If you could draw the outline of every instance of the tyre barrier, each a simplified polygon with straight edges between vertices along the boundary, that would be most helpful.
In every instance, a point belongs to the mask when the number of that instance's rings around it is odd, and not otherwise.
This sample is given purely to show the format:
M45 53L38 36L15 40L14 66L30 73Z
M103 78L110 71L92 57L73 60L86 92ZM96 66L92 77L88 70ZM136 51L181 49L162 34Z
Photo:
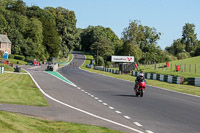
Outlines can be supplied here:
M167 75L160 74L148 73L143 73L146 79L158 80L161 81L171 83L178 84L182 84L183 83L183 79L184 78L175 76ZM136 76L136 77L141 73L133 71L132 71L132 76ZM199 85L200 87L200 78L198 79ZM191 82L191 84L195 84L193 83Z
M94 66L95 71L96 70L99 70L112 73L115 74L120 74L119 70L112 69L106 68L105 68L102 66Z
M4 73L4 66L0 66L0 74Z
M188 78L188 84L191 85L200 86L200 78Z

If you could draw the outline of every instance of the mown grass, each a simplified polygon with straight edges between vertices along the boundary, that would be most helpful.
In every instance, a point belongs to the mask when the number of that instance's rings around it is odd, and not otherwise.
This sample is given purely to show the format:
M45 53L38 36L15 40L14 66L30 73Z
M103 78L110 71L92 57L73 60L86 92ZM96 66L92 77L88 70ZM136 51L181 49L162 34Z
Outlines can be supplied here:
M169 83L155 80L145 79L147 80L147 84L150 85L163 88L179 92L181 92L194 95L200 96L200 87L188 85L184 85L174 84ZM85 62L81 67L81 68L95 73L102 74L108 76L122 79L127 80L134 82L136 78L137 77L131 76L131 74L127 75L122 75L114 74L102 71L92 69L88 68L86 68L86 64L89 64L91 58L92 60L93 58L94 57L90 55L86 55L86 59L87 58Z
M59 64L59 67L63 67L64 66L70 62L71 62L72 58L73 60L73 55L71 54L70 53L68 58L70 59L68 59L64 58L66 59L59 62L63 62Z
M35 85L34 83L28 74L20 74L6 73L2 73L4 74L0 74L0 103L17 104L28 105L43 106L47 106L48 104L44 97Z
M41 118L37 118L23 115L19 115L19 114L0 111L0 132L5 133L121 133L121 132L108 129L103 127L99 127L87 125L71 123L58 121L53 121L45 120Z
M18 65L26 65L28 63L25 61L14 59L5 59L6 60L13 64L17 64L18 61ZM4 58L0 58L0 59L4 59Z

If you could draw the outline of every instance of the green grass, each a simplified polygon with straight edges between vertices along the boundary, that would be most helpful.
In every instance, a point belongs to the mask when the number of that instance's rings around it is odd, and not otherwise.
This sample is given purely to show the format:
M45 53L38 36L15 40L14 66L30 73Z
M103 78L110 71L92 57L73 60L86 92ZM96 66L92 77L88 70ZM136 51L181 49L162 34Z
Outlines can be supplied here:
M47 106L48 104L44 97L35 85L34 83L28 74L27 75L23 74L4 73L2 74L0 74L0 96L0 103L18 104L27 105L43 106Z
M187 58L187 59L173 61L169 62L169 66L168 68L166 67L162 67L167 64L165 63L160 63L156 65L157 67L155 71L154 65L144 65L139 67L143 72L154 73L156 73L168 75L172 75L186 78L193 77L200 77L200 56L196 56L198 57ZM175 66L178 65L182 66L181 70L180 72L176 72L175 69L176 71ZM195 66L196 63L196 68Z
M169 83L160 81L147 79L147 84L150 85L159 87L174 91L181 92L194 95L200 96L200 87L188 85L184 85L174 84ZM132 74L127 75L123 75L113 74L111 73L98 70L90 69L91 68L86 68L86 64L88 64L90 60L87 59L91 59L94 57L90 55L86 55L87 60L85 62L81 67L81 68L89 71L92 72L105 75L108 76L122 79L127 80L134 82L136 78L136 77L130 75Z
M14 68L8 65L0 63L0 66L4 66L4 71L7 71L14 72ZM21 70L20 72L23 73L28 73L22 69Z
M5 59L5 60L9 61L13 64L17 64L17 60L18 61L18 65L26 65L28 63L26 62L21 60L13 59ZM0 58L0 59L4 59L4 58Z
M108 129L103 127L99 127L87 125L71 123L58 121L53 121L45 120L41 118L37 118L23 115L19 115L19 114L0 111L0 132L5 133L121 133L118 131L116 131Z
M68 61L65 57L65 60L61 60L60 62L61 62L59 65L59 67L63 67L64 66L70 62L72 61L73 55L71 54L70 53L68 59L69 57Z

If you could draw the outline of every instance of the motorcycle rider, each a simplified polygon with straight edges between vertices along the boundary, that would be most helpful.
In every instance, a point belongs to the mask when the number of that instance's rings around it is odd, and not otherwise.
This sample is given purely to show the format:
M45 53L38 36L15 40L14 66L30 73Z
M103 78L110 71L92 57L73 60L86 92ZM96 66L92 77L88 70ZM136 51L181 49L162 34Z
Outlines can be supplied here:
M134 89L135 91L137 86L139 82L140 81L145 80L146 83L146 81L143 73L140 73L139 76L138 75L135 81L135 85Z

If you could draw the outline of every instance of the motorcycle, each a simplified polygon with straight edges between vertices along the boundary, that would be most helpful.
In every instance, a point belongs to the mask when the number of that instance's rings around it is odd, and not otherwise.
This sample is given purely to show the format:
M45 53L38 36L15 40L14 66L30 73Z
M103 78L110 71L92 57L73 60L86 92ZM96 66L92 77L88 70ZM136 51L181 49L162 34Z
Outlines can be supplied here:
M145 80L140 80L135 90L136 97L137 96L141 95L139 96L142 97L143 97L144 91L145 93L146 84Z

